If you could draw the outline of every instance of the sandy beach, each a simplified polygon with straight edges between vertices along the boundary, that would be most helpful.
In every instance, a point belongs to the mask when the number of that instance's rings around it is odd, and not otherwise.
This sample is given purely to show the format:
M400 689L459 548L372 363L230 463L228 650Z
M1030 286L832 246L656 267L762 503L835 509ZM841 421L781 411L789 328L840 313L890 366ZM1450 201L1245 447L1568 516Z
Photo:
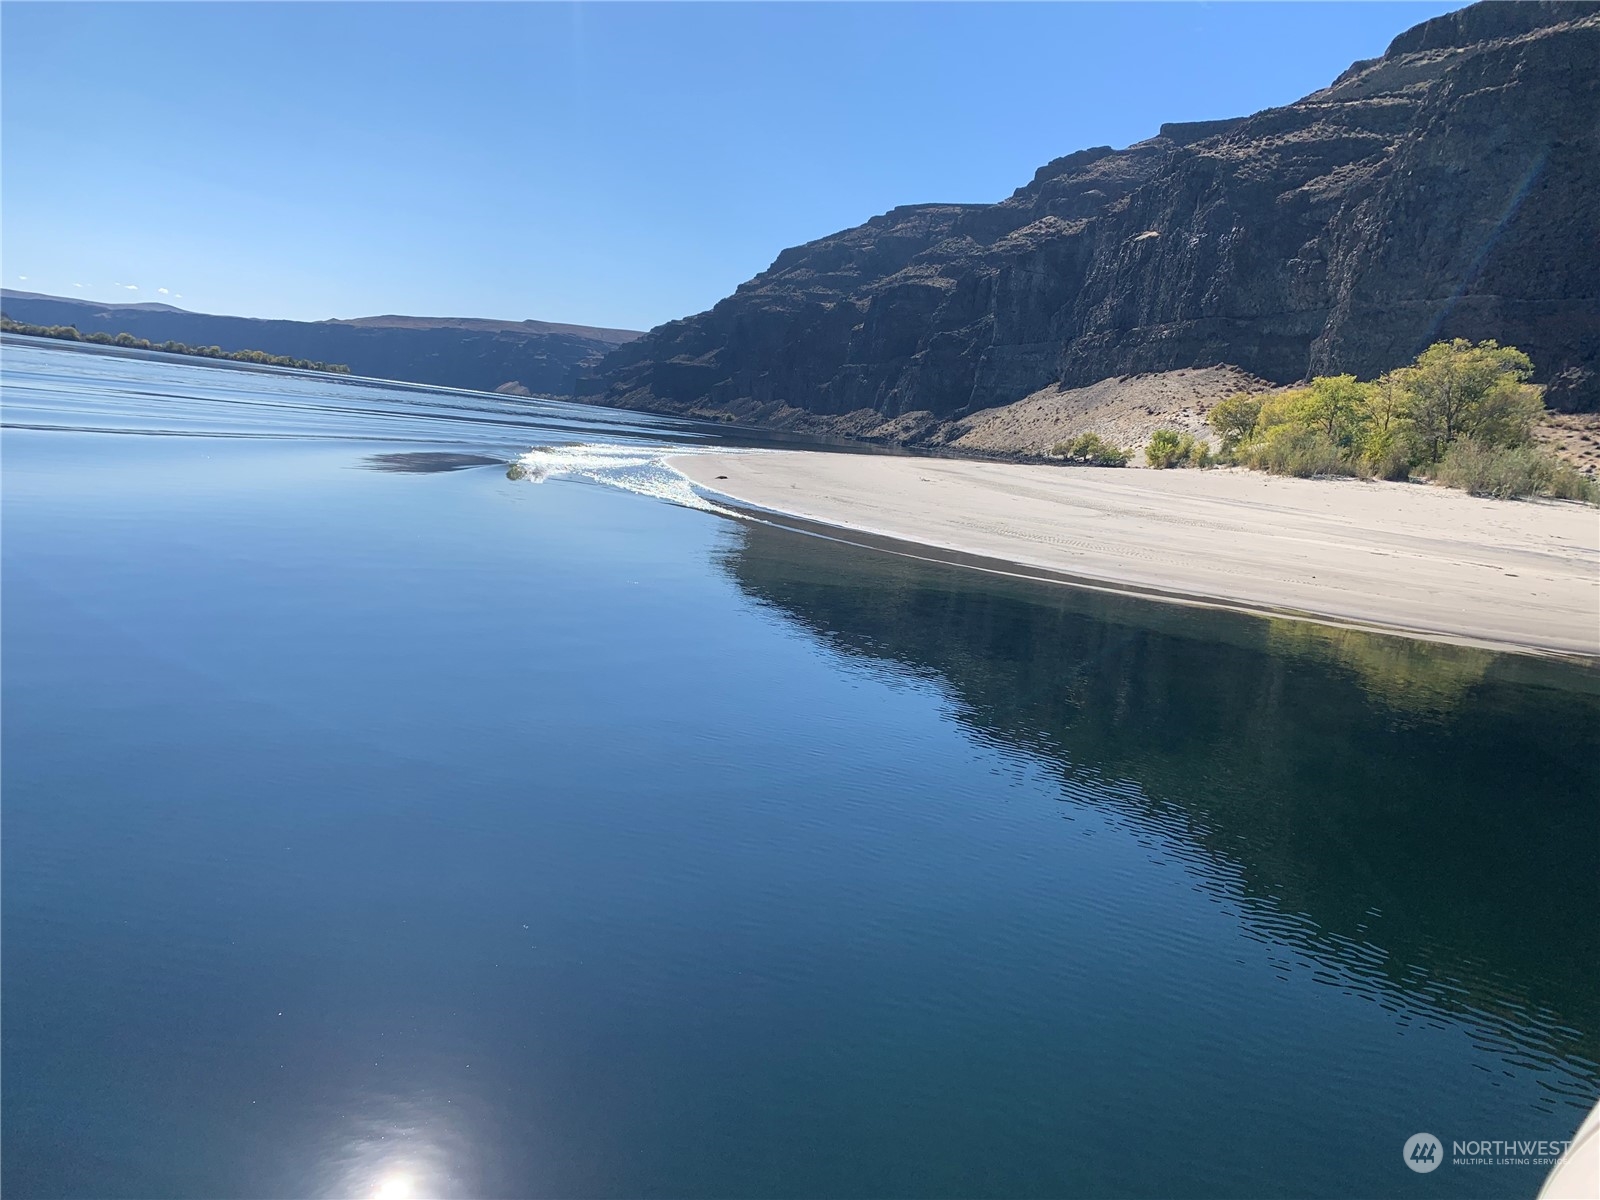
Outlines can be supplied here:
M669 461L698 485L740 503L839 527L1066 574L1106 584L1304 615L1423 637L1517 649L1600 656L1600 512L1571 503L1495 501L1427 485L1343 480L1299 480L1237 470L1121 470L797 451L680 456Z

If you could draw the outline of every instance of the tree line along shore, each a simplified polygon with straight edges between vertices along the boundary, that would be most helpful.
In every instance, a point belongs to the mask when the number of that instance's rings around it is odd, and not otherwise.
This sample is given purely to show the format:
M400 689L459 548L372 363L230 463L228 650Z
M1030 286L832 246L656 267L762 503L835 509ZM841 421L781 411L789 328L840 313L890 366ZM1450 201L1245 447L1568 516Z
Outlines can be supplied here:
M1221 462L1294 477L1349 476L1395 480L1422 478L1477 495L1501 498L1540 496L1600 503L1600 485L1571 464L1535 445L1534 429L1545 413L1542 389L1529 381L1534 369L1528 356L1514 347L1457 339L1433 344L1409 364L1366 382L1348 374L1312 378L1306 385L1266 394L1240 393L1214 404L1206 419L1221 448L1180 429L1157 429L1145 447L1146 464L1153 468L1208 467ZM1090 432L1053 447L1052 456L1092 466L1126 466L1132 452Z
M8 317L0 317L0 332L68 341L176 354L204 358L348 375L351 369L345 364L334 364L273 354L258 350L226 351L217 346L196 346L174 341L155 342L124 332L113 334L93 332L84 334L72 325L41 326L14 321Z

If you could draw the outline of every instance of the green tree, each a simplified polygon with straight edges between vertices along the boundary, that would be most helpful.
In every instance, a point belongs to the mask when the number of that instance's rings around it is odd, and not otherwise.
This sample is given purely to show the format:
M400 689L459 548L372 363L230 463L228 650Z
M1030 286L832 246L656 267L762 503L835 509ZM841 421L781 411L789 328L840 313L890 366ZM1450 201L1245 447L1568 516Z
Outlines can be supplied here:
M1525 443L1542 408L1541 390L1526 382L1533 370L1528 356L1513 347L1500 347L1493 339L1474 344L1465 339L1436 343L1419 355L1413 365L1394 373L1405 392L1408 421L1429 461L1439 461L1447 447L1459 437L1471 437L1488 445L1514 446Z
M1369 416L1368 386L1357 381L1353 375L1315 377L1303 394L1302 404L1305 422L1323 434L1331 444L1341 448L1347 448L1357 443Z
M1221 438L1221 448L1224 454L1232 454L1240 445L1253 439L1263 404L1261 397L1242 392L1217 403L1208 416L1208 422Z
M1409 477L1411 468L1420 456L1409 422L1409 400L1399 372L1390 371L1367 386L1367 416L1361 448L1361 454L1372 473L1384 479L1401 480Z
M1369 455L1387 449L1403 434L1409 414L1408 398L1403 380L1399 373L1391 371L1368 385L1367 398L1367 447Z

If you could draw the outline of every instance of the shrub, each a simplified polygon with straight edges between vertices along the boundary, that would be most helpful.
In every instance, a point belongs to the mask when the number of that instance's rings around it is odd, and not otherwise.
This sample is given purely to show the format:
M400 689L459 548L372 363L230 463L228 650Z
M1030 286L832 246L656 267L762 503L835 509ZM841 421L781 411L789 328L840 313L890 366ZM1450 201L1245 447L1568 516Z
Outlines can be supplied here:
M1445 485L1462 489L1474 495L1507 498L1537 494L1541 484L1538 455L1526 449L1497 449L1472 440L1461 440L1451 445L1434 469L1434 478Z
M1058 443L1052 450L1053 455L1089 465L1112 467L1125 467L1130 456L1127 451L1103 440L1099 435L1085 432L1070 442Z
M1563 460L1553 460L1553 467L1547 493L1554 498L1582 501L1591 504L1600 504L1600 484L1594 479L1585 475L1570 463Z
M1272 429L1267 437L1247 448L1242 457L1245 465L1277 474L1304 478L1318 476L1356 474L1356 467L1322 431L1284 423Z
M1435 468L1434 477L1440 483L1465 490L1472 494L1502 499L1538 495L1595 502L1600 498L1600 489L1569 464L1556 459L1532 446L1497 447L1475 440L1464 439L1454 442Z
M1205 468L1213 464L1209 445L1202 439L1196 439L1193 435L1169 429L1158 429L1151 436L1145 450L1147 465L1156 469L1183 467Z
M1412 463L1411 455L1405 447L1394 441L1369 450L1361 461L1362 473L1368 476L1390 481L1404 481L1410 479Z
M1158 429L1151 436L1145 450L1146 461L1149 466L1156 469L1166 469L1176 466L1186 459L1192 447L1192 437L1185 445L1185 436L1174 430L1168 429Z

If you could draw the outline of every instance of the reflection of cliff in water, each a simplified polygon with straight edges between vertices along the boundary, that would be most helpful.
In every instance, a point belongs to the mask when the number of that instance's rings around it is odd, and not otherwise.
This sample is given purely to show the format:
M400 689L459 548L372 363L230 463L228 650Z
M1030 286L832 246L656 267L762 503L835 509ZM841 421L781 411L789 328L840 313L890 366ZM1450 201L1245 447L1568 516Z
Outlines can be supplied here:
M1574 665L1164 604L986 575L750 524L723 564L741 588L846 653L895 662L942 680L956 699L958 718L980 734L1052 761L1079 797L1121 812L1185 851L1203 875L1239 890L1256 931L1367 983L1379 1003L1467 1017L1497 1049L1555 1072L1543 1079L1573 1098L1600 1083L1600 935L1600 675Z

